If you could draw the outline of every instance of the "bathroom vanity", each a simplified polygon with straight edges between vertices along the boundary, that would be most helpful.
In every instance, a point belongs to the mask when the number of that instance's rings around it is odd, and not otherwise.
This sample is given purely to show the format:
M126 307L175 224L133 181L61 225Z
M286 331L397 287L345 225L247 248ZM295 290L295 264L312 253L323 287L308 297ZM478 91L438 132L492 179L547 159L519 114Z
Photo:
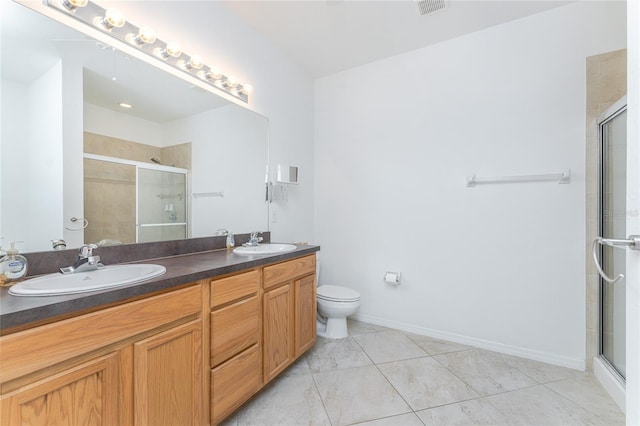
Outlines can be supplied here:
M153 260L168 268L165 275L145 282L109 291L56 297L16 298L2 289L0 353L0 424L29 424L52 423L75 424L218 424L311 347L316 341L316 246L301 246L292 252L278 255L243 257L224 250L196 253Z

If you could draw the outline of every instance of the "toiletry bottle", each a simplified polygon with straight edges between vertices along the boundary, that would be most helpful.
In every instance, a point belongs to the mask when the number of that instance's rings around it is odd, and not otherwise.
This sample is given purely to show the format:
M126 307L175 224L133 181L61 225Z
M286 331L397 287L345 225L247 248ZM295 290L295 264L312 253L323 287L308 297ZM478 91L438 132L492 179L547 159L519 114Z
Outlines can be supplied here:
M235 244L235 239L233 233L229 232L227 235L226 240L226 248L229 250L234 248Z
M6 250L6 255L0 259L0 285L5 286L11 285L25 277L27 273L28 265L28 261L24 256L20 255L18 251L15 247L15 244L23 241L17 241L15 242L11 242L11 248Z

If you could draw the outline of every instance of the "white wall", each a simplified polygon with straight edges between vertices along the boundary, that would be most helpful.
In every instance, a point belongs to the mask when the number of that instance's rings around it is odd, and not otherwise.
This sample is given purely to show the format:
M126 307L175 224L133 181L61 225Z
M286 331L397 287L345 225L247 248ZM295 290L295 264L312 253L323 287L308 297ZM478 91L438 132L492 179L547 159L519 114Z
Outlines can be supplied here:
M164 127L162 124L143 119L124 113L120 113L109 109L85 102L83 119L84 123L84 131L113 137L153 146L160 147L164 146Z
M113 4L125 13L126 18L137 25L152 25L162 40L178 40L186 52L199 53L207 62L218 66L229 75L235 75L241 82L250 82L254 88L249 108L269 118L270 152L270 163L274 172L276 163L300 165L300 185L289 193L289 202L285 205L273 205L272 209L277 212L277 223L271 223L272 239L280 241L313 241L314 207L313 116L312 109L313 83L311 77L264 38L258 34L220 2L190 2L170 1L101 1L104 8ZM271 179L276 179L273 172Z
M2 134L3 154L1 167L3 184L1 194L2 223L0 234L5 238L4 245L13 240L26 241L18 247L22 251L51 251L51 239L64 238L69 246L77 247L83 243L83 232L70 231L64 227L77 228L79 224L70 222L70 217L83 217L82 120L82 73L78 65L59 61L49 70L28 84L3 80L3 125Z
M29 226L26 241L31 243L45 244L35 250L50 250L50 242L38 240L37 236L48 235L62 237L63 209L63 200L60 196L63 192L63 131L62 98L63 94L62 81L62 62L58 62L54 67L37 80L30 84L28 91L28 100L29 104L27 134L29 147L28 152L29 161L27 171L23 171L17 176L24 176L28 189L28 207L22 211L28 217L27 222ZM34 247L30 246L24 250L34 251Z
M0 171L1 175L0 208L2 219L0 223L0 236L4 238L0 243L5 248L9 247L9 241L16 240L26 240L28 224L25 220L21 220L24 214L24 194L26 182L26 177L24 172L28 167L29 158L27 132L28 123L27 119L28 113L28 86L20 83L2 79L2 122ZM16 177L24 183L24 185L16 185Z
M59 160L58 167L62 168L61 173L63 177L62 222L57 222L64 224L63 235L68 247L78 247L85 243L84 238L84 229L82 225L82 220L73 222L71 218L84 218L84 173L82 156L83 150L83 103L82 99L83 87L83 74L81 65L73 60L62 59L61 99L50 110L60 109L58 120L62 121L61 130L61 152L62 156ZM51 248L47 240L47 251ZM37 236L48 235L39 233L33 237Z
M229 105L165 124L165 144L170 145L192 142L192 190L193 194L223 192L223 197L195 197L191 200L192 222L192 237L215 235L218 229L226 229L233 233L242 233L266 230L268 209L265 199L265 167L267 163L267 140L269 123L266 118L235 105Z
M9 248L9 241L17 240L26 242L15 246L22 251L36 251L51 249L51 241L35 238L39 235L51 235L51 238L62 238L63 199L59 195L63 193L62 140L62 111L60 107L62 95L62 65L59 61L55 66L28 85L3 80L3 126L2 133L3 153L1 166L3 183L1 204L3 224L0 232L4 238L2 245Z
M585 57L625 47L625 3L586 2L573 4L317 80L315 84L316 170L316 242L322 245L322 284L340 284L356 288L362 294L361 319L577 368L583 368L585 340L584 227ZM474 173L480 176L556 173L571 168L572 184L530 183L465 187L465 176ZM403 272L403 284L396 289L381 281L386 270Z

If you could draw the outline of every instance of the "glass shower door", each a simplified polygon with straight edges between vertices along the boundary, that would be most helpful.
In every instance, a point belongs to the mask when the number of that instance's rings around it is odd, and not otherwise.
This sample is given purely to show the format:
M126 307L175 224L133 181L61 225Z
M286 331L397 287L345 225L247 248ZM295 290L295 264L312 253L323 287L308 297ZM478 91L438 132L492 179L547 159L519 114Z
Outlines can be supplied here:
M137 242L165 241L179 239L187 238L187 173L179 173L155 169L138 167L137 188Z
M599 124L600 132L601 163L600 178L600 234L603 238L616 239L626 239L626 105L622 105L603 118ZM601 276L600 281L600 350L601 354L622 377L626 376L625 311L625 291L626 282L625 278L615 283L606 282ZM626 266L626 249L603 245L600 249L600 257L603 271L610 277L615 277L619 274L625 274Z

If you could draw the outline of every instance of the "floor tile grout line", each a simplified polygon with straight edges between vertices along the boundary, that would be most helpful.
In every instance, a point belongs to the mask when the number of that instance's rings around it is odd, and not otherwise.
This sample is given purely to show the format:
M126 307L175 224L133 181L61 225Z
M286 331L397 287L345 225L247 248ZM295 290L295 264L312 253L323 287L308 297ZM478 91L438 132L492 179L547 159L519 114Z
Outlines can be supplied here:
M568 396L562 394L554 389L547 386L545 385L547 384L542 384L545 388L558 395L562 398L568 401L581 409L594 416L595 416L600 419L603 419L603 417L593 412L588 408L582 405Z
M387 381L400 396L419 419L417 412L427 410L438 407L468 401L479 399L485 397L484 395L460 377L453 371L433 357L436 355L430 355L426 350L421 348L427 355L423 357L419 357L397 360L378 363L373 362L366 350L354 339L355 342L361 349L371 360L373 364ZM475 398L471 398L438 406L430 407L416 411L407 400L402 395L396 387L392 384L384 373L379 369L378 365L386 364L414 359L418 359L421 358L433 358L438 364L471 389L479 396ZM448 353L460 352L473 350L474 348L470 347L470 348L458 351L444 353L439 355L445 355ZM411 341L418 346L420 346L408 336L404 335Z
M527 374L525 370L536 374L535 365L529 366L518 363L514 365L501 357L499 353L478 348L472 347L462 350L452 351L436 354L432 354L408 336L404 335L423 351L426 355L398 360L394 360L376 363L350 332L349 338L355 345L364 356L362 360L367 359L372 364L345 368L338 368L314 372L310 366L310 351L303 356L308 368L300 371L288 377L301 374L310 374L313 381L313 386L323 408L326 421L333 426L341 423L334 424L329 416L326 403L320 394L317 378L320 374L344 371L366 367L373 365L411 411L389 415L385 415L384 411L379 414L383 417L364 421L364 423L380 420L391 419L397 416L404 416L410 413L417 417L420 424L425 424L419 413L451 405L459 404L471 401L479 401L496 410L496 419L499 414L504 417L507 424L526 424L514 413L510 413L508 405L494 404L500 400L507 401L511 398L506 395L530 389L537 388L552 392L548 395L551 399L553 395L559 395L569 408L578 409L586 415L585 421L597 422L599 420L611 420L614 413L603 406L604 411L601 413L592 411L570 397L573 393L569 392L569 396L565 395L551 387L555 383L574 380L578 382L581 376L573 375L559 379L541 381L534 378L531 374ZM381 370L383 365L429 357L434 358L435 362L479 395L478 396L418 410L414 410L404 397ZM518 372L531 381L528 385L516 389L502 390L496 393L485 395L479 392L464 380L451 368L444 365L445 355L472 350L476 349L482 353L487 352L491 359L499 361L514 371ZM375 330L367 333L360 333L359 335L371 334L395 330ZM240 425L238 417L233 416L236 426ZM263 420L268 423L269 418L260 418ZM438 354L444 358L437 359ZM547 376L543 370L542 377ZM503 406L503 410L499 409L498 406ZM554 377L550 373L548 377ZM521 365L521 369L516 366Z
M380 370L379 365L390 364L405 361L423 358L435 358L428 351L422 348L408 336L405 336L424 351L426 355L418 357L400 359L396 360L377 363L376 364L363 347L354 339L355 342L361 349L371 360L373 364L376 368L399 395L417 417L424 424L418 415L418 412L453 404L479 399L485 397L482 393L478 391L448 368L441 363L434 359L438 364L471 389L478 395L478 397L465 399L458 401L417 410L413 408L411 404L407 401L399 390L392 384L387 376ZM474 348L462 349L464 350L443 353L449 353L467 351L471 350Z
M354 343L361 351L364 354L371 364L368 365L374 365L373 361L366 352L360 346L355 339L353 339L350 335L346 338L340 340L346 340L348 339ZM335 371L346 370L350 368L357 367L355 366L338 368L334 368L327 370L315 370L310 367L310 371L313 373L319 373L331 371Z
M331 426L332 425L333 426L333 423L328 411L324 400L318 386L315 375L311 372L311 377L313 381L315 389L321 402L327 418Z
M456 372L445 365L436 358L436 356L431 357L440 365L444 368L466 385L479 395L479 397L475 399L477 399L483 397L483 393L478 390L465 380L457 374L456 373ZM445 354L440 354L443 355L447 355ZM457 352L461 352L463 351L459 351Z
M375 368L399 396L403 400L407 406L411 411L409 411L415 414L415 411L411 405L404 397L399 391L390 381L386 375L382 372L378 366L366 351L360 344L356 339L353 339L356 344L370 360ZM403 413L406 414L408 413Z

